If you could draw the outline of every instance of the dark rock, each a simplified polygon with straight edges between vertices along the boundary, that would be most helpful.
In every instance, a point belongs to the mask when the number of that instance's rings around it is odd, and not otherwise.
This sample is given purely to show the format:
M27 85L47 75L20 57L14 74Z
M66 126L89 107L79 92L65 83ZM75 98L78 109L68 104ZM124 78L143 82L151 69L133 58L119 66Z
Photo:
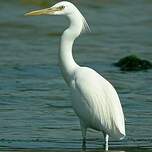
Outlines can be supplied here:
M151 69L152 67L152 63L149 61L141 59L134 55L130 55L121 59L116 63L114 64L119 67L120 67L120 70L125 71L137 71Z

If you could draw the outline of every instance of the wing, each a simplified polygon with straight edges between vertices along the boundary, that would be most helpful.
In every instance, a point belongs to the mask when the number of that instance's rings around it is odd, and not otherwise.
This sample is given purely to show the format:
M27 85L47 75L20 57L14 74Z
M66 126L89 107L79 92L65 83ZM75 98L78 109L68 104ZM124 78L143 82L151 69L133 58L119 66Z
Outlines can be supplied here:
M91 128L99 130L102 130L106 132L110 135L117 138L121 138L125 135L124 116L120 102L119 98L115 90L111 84L96 72L93 70L89 68L83 67L84 68L79 68L75 73L75 83L73 91L75 96L75 100L73 104L75 111L82 121L83 120L86 125Z

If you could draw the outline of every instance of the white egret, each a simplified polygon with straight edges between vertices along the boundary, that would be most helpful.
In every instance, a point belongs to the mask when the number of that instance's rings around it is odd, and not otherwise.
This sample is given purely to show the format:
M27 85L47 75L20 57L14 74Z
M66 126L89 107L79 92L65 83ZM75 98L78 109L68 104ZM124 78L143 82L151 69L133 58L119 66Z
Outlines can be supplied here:
M108 150L108 140L109 136L113 137L117 139L123 139L125 135L125 127L124 116L119 98L113 86L105 79L95 71L93 69L86 67L82 67L77 64L74 60L72 54L72 48L74 41L80 34L83 30L90 29L85 19L80 12L72 3L66 1L62 1L49 8L33 11L25 14L30 16L45 15L63 15L67 16L70 21L70 27L64 31L62 35L61 40L59 55L59 61L61 70L64 78L70 89L72 97L72 105L74 110L78 117L79 117L83 140L83 145L85 145L86 139L86 134L87 128L91 128L98 131L102 131L104 136L105 142L105 150Z

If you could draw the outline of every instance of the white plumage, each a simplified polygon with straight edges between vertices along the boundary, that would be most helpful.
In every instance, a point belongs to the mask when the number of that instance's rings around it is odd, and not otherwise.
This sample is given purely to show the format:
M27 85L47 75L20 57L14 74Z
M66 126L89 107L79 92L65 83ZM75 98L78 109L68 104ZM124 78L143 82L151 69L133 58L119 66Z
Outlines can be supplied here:
M108 137L110 136L115 138L120 139L124 138L125 134L125 127L124 116L118 95L113 86L105 79L95 71L87 67L80 67L74 60L72 54L72 48L74 41L80 34L82 30L89 29L89 27L85 19L76 7L71 3L66 1L62 1L49 8L30 12L25 15L63 15L67 16L70 21L70 27L64 31L61 38L61 42L59 54L59 61L61 69L63 76L69 87L71 91L73 108L79 118L82 132L83 140L83 145L85 145L87 128L91 128L103 132L105 139L105 150L108 150Z
M111 84L96 72L93 70L89 68L85 67L81 67L76 70L74 75L75 79L72 86L73 104L75 111L83 123L85 128L92 128L96 130L102 131L115 138L120 139L125 136L124 121L124 117L119 99L119 98L115 90Z

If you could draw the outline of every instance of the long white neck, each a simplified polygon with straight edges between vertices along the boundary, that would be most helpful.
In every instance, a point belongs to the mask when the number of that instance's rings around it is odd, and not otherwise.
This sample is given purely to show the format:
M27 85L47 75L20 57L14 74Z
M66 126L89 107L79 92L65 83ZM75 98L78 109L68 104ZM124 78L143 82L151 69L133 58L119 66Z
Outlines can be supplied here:
M63 76L69 86L73 78L74 70L80 66L74 61L72 53L72 48L74 41L80 34L82 30L83 24L81 17L81 14L77 13L70 15L68 15L68 17L70 20L70 24L69 28L64 31L61 38L61 42L59 54L59 62Z

